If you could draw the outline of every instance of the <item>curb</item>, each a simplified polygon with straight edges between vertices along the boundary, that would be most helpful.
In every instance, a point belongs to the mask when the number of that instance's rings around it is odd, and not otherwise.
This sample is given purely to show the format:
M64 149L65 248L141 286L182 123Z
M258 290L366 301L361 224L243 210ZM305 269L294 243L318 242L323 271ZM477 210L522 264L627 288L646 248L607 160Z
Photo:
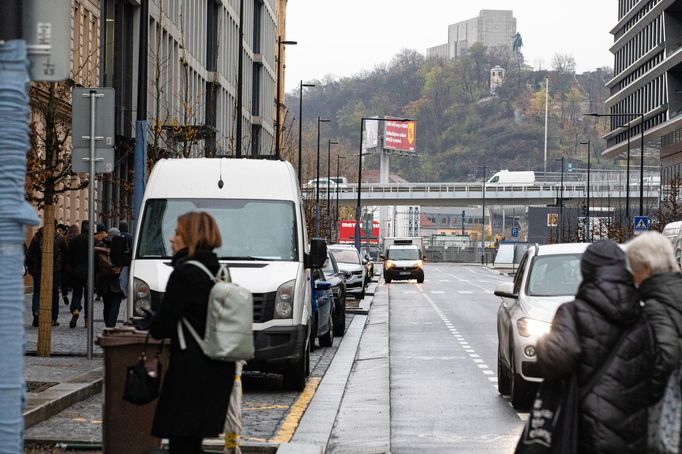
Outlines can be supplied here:
M367 320L365 315L356 315L350 325L332 361L304 415L300 422L292 440L288 443L282 443L277 452L282 453L321 454L325 452L335 422L357 353Z
M40 393L27 393L26 407L23 413L25 429L41 422L59 413L67 408L96 394L101 392L103 383L103 367L100 367L69 379L54 386Z

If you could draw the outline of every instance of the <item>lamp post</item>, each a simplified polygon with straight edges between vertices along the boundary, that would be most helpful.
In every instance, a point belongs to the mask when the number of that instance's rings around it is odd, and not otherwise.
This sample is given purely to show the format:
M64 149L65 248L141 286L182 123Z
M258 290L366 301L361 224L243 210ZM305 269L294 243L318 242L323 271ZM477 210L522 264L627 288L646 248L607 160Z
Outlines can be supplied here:
M328 178L327 189L327 211L329 226L329 234L328 239L330 243L332 240L332 232L331 201L330 185L331 179L331 146L334 145L339 144L339 142L328 139L328 147L327 174Z
M337 184L336 189L336 209L335 222L337 234L336 237L337 239L337 243L339 240L339 230L338 226L339 218L339 188ZM342 159L346 159L346 156L341 155L337 155L337 176L339 176L340 172L340 160Z
M317 153L316 176L316 219L315 217L316 225L316 237L319 238L321 234L320 221L320 205L319 201L320 181L320 124L330 122L330 119L323 119L318 116L317 121Z
M362 174L363 141L364 131L364 124L365 120L383 121L387 120L399 122L415 121L408 118L396 118L374 117L362 117L361 119L360 138L358 168L357 204L355 216L356 220L354 240L354 244L359 254L361 251L361 232L360 228L361 218L361 196Z
M304 84L302 80L300 81L299 96L299 117L298 124L299 122L298 147L298 171L299 187L302 187L302 133L303 111L303 87L315 87L315 84Z
M644 134L645 130L644 125L644 118L645 114L642 112L640 113L622 113L608 114L590 113L584 114L584 116L599 117L625 117L627 118L640 117L640 180L639 211L639 215L643 217L643 210L644 206L643 202L644 186ZM627 127L628 131L627 137L628 139L627 166L626 197L626 216L628 224L630 224L629 209L629 201L630 189L629 185L630 167L630 126L628 121Z
M590 233L591 229L590 220L590 182L591 160L591 140L588 139L586 142L580 142L581 145L587 145L587 174L586 197L586 210L585 233L585 238L586 242L590 242Z
M563 242L563 227L564 223L563 216L563 199L564 177L564 158L563 156L559 159L554 159L561 162L561 174L560 187L559 210L559 221L560 225L559 242Z
M486 188L487 166L485 165L481 167L483 171L482 194L482 227L481 250L482 254L481 255L481 264L484 265L486 264L485 249L485 202Z
M281 124L280 118L281 114L281 91L280 87L281 81L281 70L282 64L281 60L282 45L296 45L297 41L289 41L287 40L283 41L281 36L278 36L277 42L278 46L277 61L277 98L276 126L275 130L276 134L275 153L276 158L279 159L281 153L280 146Z

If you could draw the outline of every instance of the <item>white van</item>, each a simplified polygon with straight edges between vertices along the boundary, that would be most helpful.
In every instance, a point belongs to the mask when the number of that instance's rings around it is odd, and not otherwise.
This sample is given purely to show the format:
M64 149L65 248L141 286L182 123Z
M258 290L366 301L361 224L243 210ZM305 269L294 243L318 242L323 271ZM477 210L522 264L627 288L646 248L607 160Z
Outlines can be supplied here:
M493 175L487 182L489 184L510 185L531 184L535 183L535 173L532 171L517 171L501 170Z
M172 270L170 238L173 234L178 216L191 211L207 211L217 220L223 245L217 252L220 261L229 265L232 281L254 293L254 323L255 357L248 365L251 369L281 373L288 388L302 390L309 368L311 301L310 266L321 267L326 257L326 246L323 240L313 240L309 247L297 178L292 166L287 162L257 159L171 159L160 161L154 166L146 186L142 212L137 225L130 267L128 314L138 318L143 315L142 308L158 308L161 304L167 281Z

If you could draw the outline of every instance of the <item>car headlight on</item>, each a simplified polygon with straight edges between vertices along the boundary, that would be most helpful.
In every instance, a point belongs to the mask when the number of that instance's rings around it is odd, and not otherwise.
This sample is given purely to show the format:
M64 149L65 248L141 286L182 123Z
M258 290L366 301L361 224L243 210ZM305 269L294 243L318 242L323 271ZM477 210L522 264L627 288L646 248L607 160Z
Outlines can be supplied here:
M389 260L387 260L385 265L387 269L393 268L395 265L393 261Z
M291 280L281 285L277 291L275 301L274 314L276 319L285 319L292 318L293 312L294 292L296 280Z
M418 260L416 263L416 267L418 268L422 268L423 266L423 262L422 260Z
M133 304L134 316L145 317L145 310L151 310L151 293L149 285L144 281L137 278L133 278Z
M549 323L529 318L522 318L517 321L517 325L520 335L524 337L537 337L545 335L549 333L551 329L551 323Z

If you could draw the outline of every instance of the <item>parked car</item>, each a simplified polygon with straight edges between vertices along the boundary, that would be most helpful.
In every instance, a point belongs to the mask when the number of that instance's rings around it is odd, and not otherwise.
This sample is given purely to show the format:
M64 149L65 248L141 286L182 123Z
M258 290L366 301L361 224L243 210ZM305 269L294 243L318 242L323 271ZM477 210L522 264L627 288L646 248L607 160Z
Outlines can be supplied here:
M369 255L374 263L381 261L381 257L383 254L383 250L378 246L374 245L370 245L368 248Z
M320 190L328 190L326 189L335 190L337 185L333 180L326 178L319 178L319 184ZM307 182L304 186L304 188L309 189L313 189L313 190L317 188L317 179L312 179Z
M332 345L334 334L334 298L331 289L331 283L325 280L325 276L321 269L313 269L312 298L312 325L310 341L311 350L315 348L315 339L317 338L321 347L328 347Z
M385 282L389 283L393 280L405 280L416 279L418 283L424 283L423 259L421 250L418 246L413 244L407 245L399 245L393 244L387 249L385 259L383 263L383 274Z
M358 299L363 299L365 295L366 274L366 270L356 249L351 245L331 245L328 249L335 258L339 268L344 275L346 282L347 293L352 295Z
M365 285L368 285L374 275L374 263L369 253L368 249L363 249L362 254L362 261L364 266L366 270L366 280Z
M667 224L664 228L662 233L672 244L675 255L678 265L682 265L682 221L678 221Z
M497 286L494 294L502 298L497 314L498 350L498 390L501 395L510 395L513 408L526 408L532 403L538 384L542 379L537 369L536 346L537 339L550 331L552 318L560 305L573 300L581 281L580 262L583 253L590 244L582 243L572 244L534 245L529 247L522 259L513 282L504 283Z
M346 280L337 263L332 253L328 253L327 259L322 268L326 281L330 283L335 305L334 312L334 335L339 336L343 336L345 332L346 298Z

